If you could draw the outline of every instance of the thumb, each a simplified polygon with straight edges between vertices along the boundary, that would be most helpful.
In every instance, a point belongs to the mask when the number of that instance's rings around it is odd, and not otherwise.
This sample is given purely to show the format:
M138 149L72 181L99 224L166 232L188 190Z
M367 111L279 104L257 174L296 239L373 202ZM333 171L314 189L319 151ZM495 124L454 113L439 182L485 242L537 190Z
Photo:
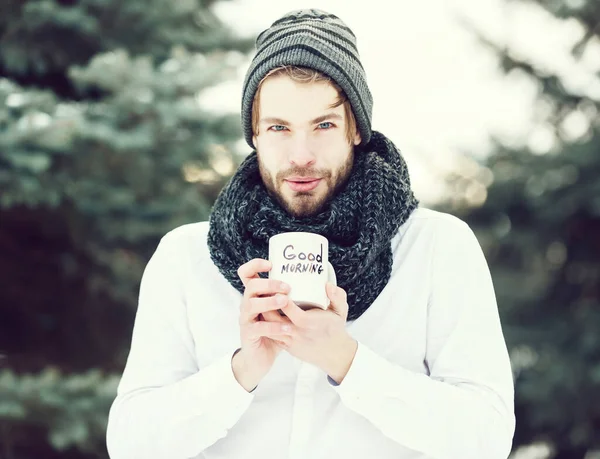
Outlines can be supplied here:
M261 313L263 317L266 321L275 322L285 322L285 317L281 316L279 312L271 310L272 311L266 311Z
M330 300L330 304L329 308L331 309L339 315L343 317L347 315L348 309L346 292L341 288L336 286L329 282L326 285L327 294Z

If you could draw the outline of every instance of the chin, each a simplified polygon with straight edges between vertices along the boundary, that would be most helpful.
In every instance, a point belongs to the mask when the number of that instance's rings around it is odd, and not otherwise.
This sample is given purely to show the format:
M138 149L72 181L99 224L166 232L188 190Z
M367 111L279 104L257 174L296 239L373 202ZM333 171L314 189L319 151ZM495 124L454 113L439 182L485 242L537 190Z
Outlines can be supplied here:
M331 197L331 193L328 193L328 189L318 189L308 192L296 192L286 189L285 185L282 184L277 187L267 185L267 191L289 215L295 218L304 218L313 216L319 213L325 208Z
M297 218L301 218L313 216L323 210L326 204L325 197L314 197L309 194L303 195L299 194L292 198L287 198L282 202L280 201L286 211L291 215Z

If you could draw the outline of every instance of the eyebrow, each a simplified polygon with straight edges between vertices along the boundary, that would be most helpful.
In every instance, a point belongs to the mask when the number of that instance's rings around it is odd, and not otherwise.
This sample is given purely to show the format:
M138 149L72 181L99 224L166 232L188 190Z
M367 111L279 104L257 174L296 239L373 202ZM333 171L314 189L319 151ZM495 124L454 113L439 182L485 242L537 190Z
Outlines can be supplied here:
M326 120L330 119L343 120L342 116L336 113L329 113L318 117L310 121L309 124L318 124ZM267 117L260 120L261 123L275 124L280 125L287 125L291 124L291 123L281 118L275 117Z

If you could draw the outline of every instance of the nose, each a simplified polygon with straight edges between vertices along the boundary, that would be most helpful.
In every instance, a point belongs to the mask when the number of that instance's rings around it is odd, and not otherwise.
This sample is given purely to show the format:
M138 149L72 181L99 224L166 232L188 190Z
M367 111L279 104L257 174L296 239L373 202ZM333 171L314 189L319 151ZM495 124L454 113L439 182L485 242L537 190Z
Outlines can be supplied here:
M310 147L308 140L306 136L298 135L293 140L290 146L289 161L291 165L299 167L306 167L314 165L316 158Z

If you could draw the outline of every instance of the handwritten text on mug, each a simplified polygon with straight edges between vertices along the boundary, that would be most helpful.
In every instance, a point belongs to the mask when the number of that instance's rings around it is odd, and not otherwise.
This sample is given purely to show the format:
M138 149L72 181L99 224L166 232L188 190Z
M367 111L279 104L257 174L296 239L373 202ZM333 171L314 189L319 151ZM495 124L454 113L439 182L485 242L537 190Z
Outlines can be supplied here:
M294 246L290 245L286 246L283 251L283 257L287 260L293 260L297 259L303 261L303 263L286 263L281 266L281 273L287 272L296 273L312 273L321 274L323 271L323 246L321 243L320 248L320 253L317 254L300 252L296 254L294 251Z

